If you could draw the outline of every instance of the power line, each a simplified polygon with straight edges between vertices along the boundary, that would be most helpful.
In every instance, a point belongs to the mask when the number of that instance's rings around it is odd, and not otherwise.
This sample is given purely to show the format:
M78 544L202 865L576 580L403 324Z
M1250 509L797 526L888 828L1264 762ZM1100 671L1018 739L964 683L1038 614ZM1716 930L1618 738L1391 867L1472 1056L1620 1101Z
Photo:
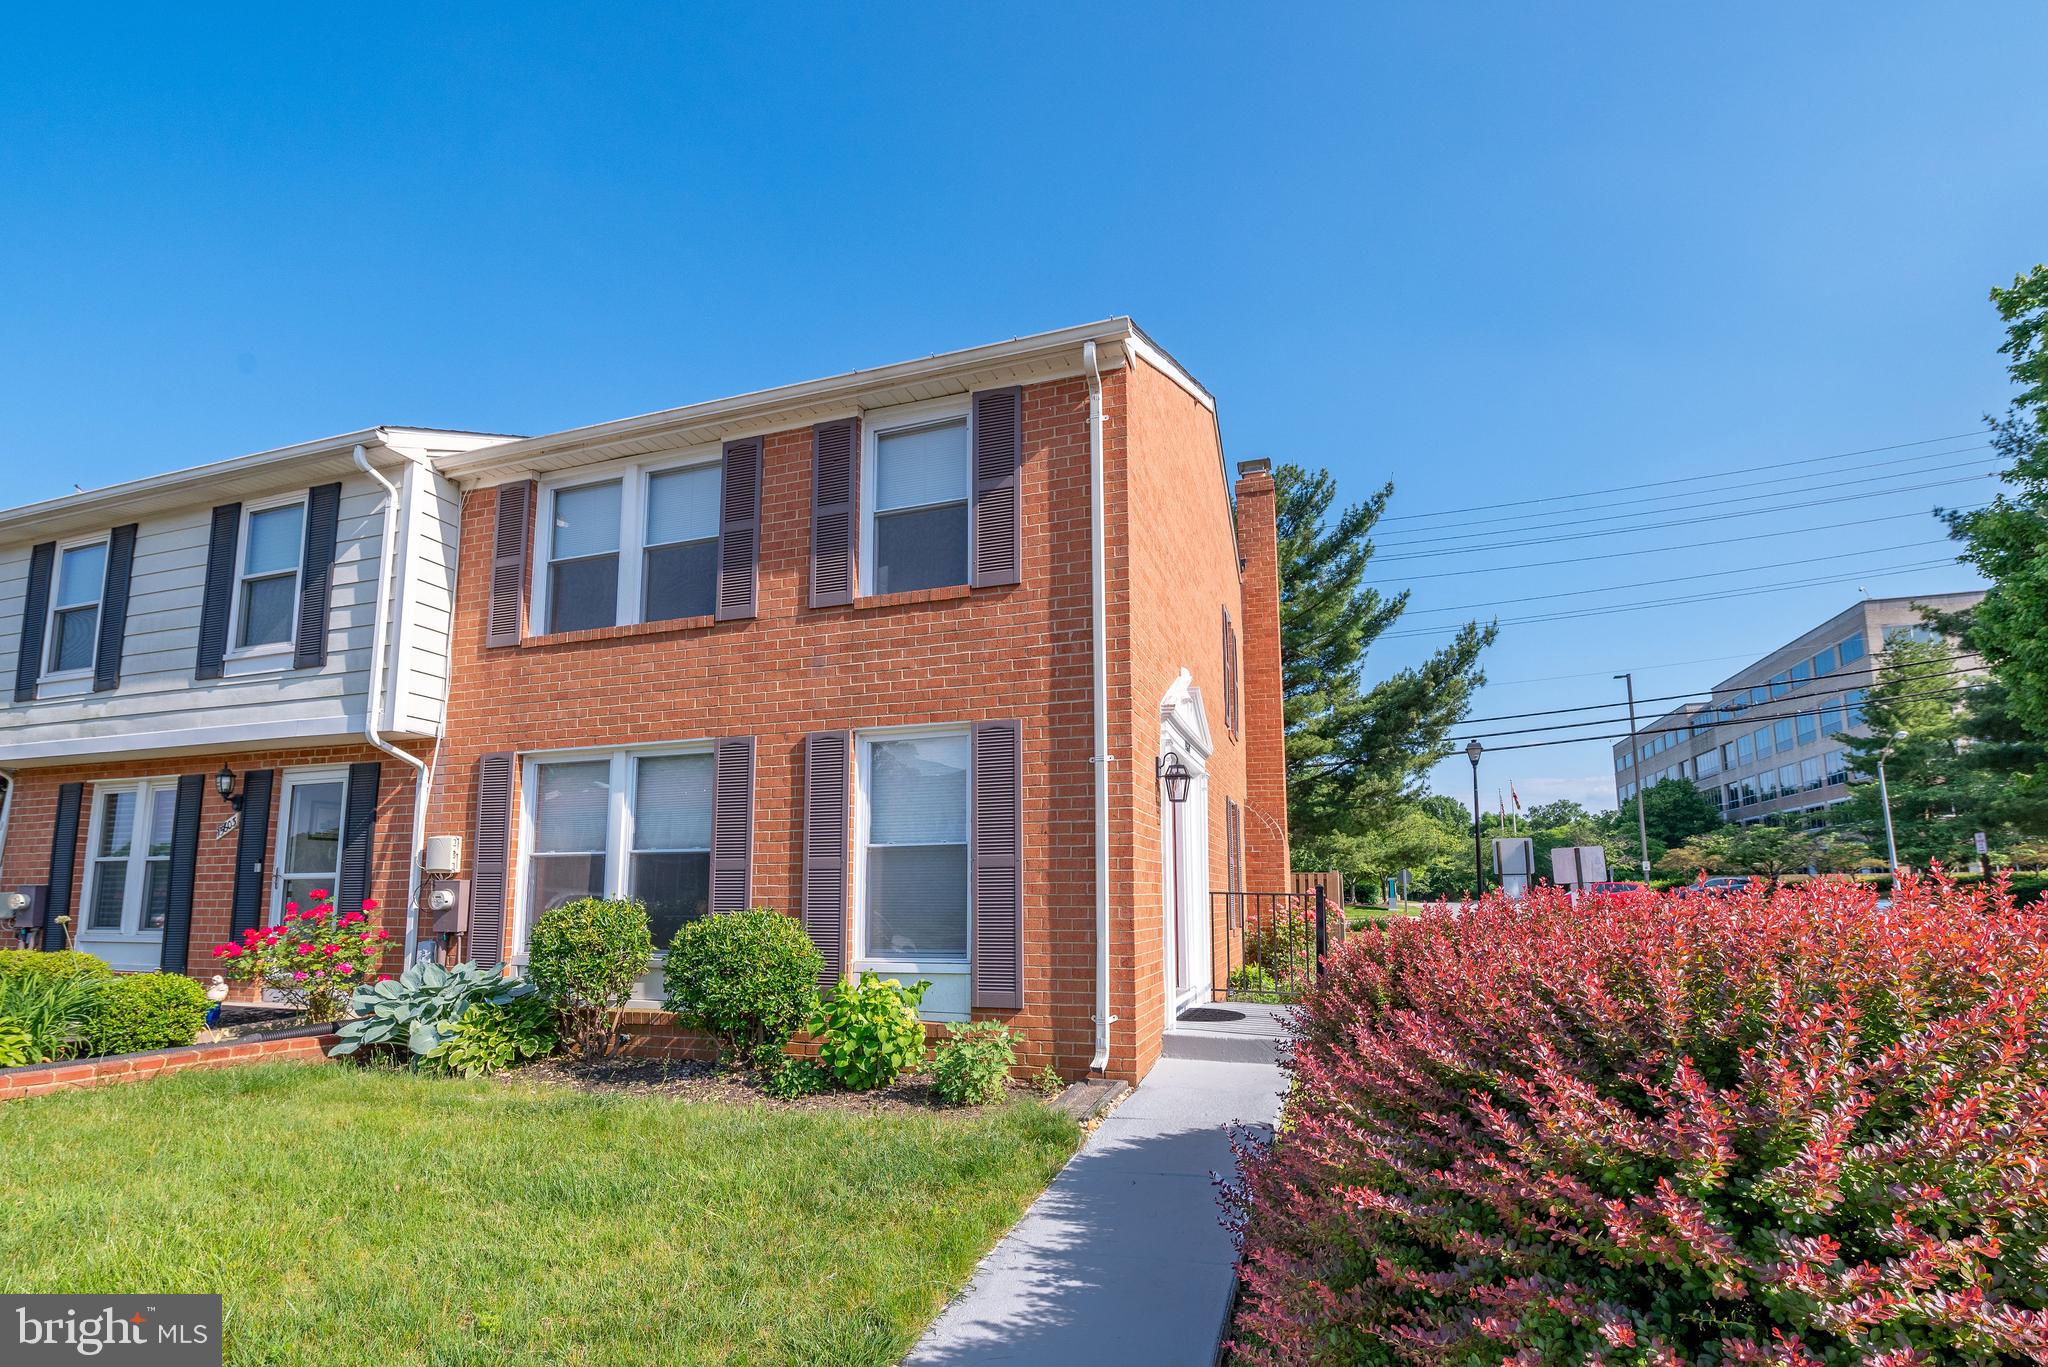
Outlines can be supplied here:
M1857 557L1871 554L1868 549L1732 569L1584 589L1568 590L1509 599L1435 607L1412 608L1404 615L1481 610L1507 605L1556 598L1568 598L1669 584L1770 572L1789 567ZM1951 544L1946 537L1927 541L1887 547L1892 550L1920 549ZM1864 573L1882 573L1903 566L1876 566L1867 568Z
M1780 512L1800 511L1910 492L1955 486L1999 475L2004 466L1995 467L1954 478L1786 505L1763 512L1753 510L1721 513L1686 520L1688 526ZM1664 530L1658 523L1631 527L1605 529L1545 536L1544 540L1550 544L1596 538L1621 536ZM1378 561L1400 561L1471 553L1471 547L1454 547L1442 550L1406 552L1374 557Z
M1462 725L1478 724L1622 707L1622 701L1615 701L1536 710L1519 713L1460 719ZM1820 686L1825 679L1829 688L1842 686L1840 681L1852 676L1872 675L1882 671L1886 663L1882 660L1872 665L1839 669L1829 674L1800 682L1804 685ZM1685 692L1637 698L1637 704L1676 701L1712 694L1719 685ZM1983 658L1976 651L1957 651L1955 660Z
M1562 524L1574 530L1601 529L1614 524L1639 523L1668 514L1681 515L1692 521L1716 520L1693 516L1696 512L1785 499L1800 491L1782 490L1686 503L1682 502L1663 507L1575 520ZM1391 540L1377 539L1376 544L1402 548L1489 539L1525 530L1546 529L1559 526L1559 519L1583 510L1574 508L1532 517L1514 517L1491 520L1509 525L1478 531L1461 531L1450 535ZM1952 468L1942 463L1911 471L1824 482L1812 488L1825 490L1877 483L1906 474L1925 474ZM1889 489L1869 490L1856 497L1871 497L1930 486L1912 485ZM1946 456L1988 449L1988 443L1939 454ZM1789 508L1813 506L1809 503L1797 502L1780 505ZM1748 508L1742 512L1778 511L1777 505L1766 509ZM1690 495L1665 496L1684 498Z
M1852 583L1876 573L1938 568L1952 564L1953 560L1934 560L1893 567L1891 571L1866 571L1743 589L1636 602L1560 610L1534 616L1496 621L1501 626L1541 624L1755 596L1834 584ZM1455 634L1464 627L1429 627L1383 633L1382 639L1407 639Z
M1560 560L1525 562L1463 570L1434 572L1404 576L1402 582L1503 572L1512 570L1550 568L1565 565L1578 565L1592 561L1667 553L1677 551L1714 548L1812 531L1812 528L1786 528L1772 531L1718 539L1704 542L1692 542L1589 555L1580 555ZM1933 513L1916 511L1834 523L1827 527L1829 531L1914 518L1929 518ZM1953 510L1967 513L1981 510L1989 504ZM1392 581L1367 579L1366 583L1383 584Z
M1783 469L1958 440L1982 433L1972 431L1956 434L1789 461L1774 461L1761 465L1720 470L1701 475L1678 477L1659 481L1641 482L1605 489L1584 490L1544 497L1429 511L1384 518L1383 522L1403 521L1559 501L1728 477L1742 474Z
M1500 689L1589 678L1605 678L1612 674L1613 666L1585 671L1549 676L1536 676L1513 680L1486 680L1483 686L1488 689ZM1713 657L1701 657L1684 661L1662 662L1638 666L1635 671L1640 674L1659 670L1681 668L1699 664L1720 663L1733 660L1754 658L1753 653L1744 651Z
M1487 753L1570 744L1581 744L1628 739L1630 734L1624 731L1613 735L1579 737L1520 743L1485 748ZM1968 690L1967 686L1953 689L1924 693L1904 695L1892 700L1901 702L1931 698L1954 698L1963 696ZM1650 731L1639 729L1634 733L1637 739L1647 735L1689 732L1689 727L1662 728Z

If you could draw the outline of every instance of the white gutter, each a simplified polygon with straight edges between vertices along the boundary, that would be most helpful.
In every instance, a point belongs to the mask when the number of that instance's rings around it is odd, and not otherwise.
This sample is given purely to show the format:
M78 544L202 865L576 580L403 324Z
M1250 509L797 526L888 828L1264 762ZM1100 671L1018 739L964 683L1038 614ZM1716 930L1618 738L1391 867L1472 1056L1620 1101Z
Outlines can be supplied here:
M398 489L372 466L361 443L352 451L355 463L383 488L382 511L383 522L374 606L372 648L366 695L364 736L370 745L404 762L414 770L415 785L411 842L408 855L408 880L404 942L404 962L411 963L417 939L420 872L420 852L423 846L427 799L430 775L427 763L389 743L380 733L379 722L384 684L384 659L391 588L387 566L396 566L396 523L399 501Z
M1110 862L1109 833L1110 805L1108 766L1110 762L1107 701L1105 480L1101 378L1095 342L1086 341L1081 352L1089 390L1089 428L1091 596L1091 637L1095 851L1095 935L1096 963L1095 1051L1089 1071L1105 1072L1109 1059L1112 1022L1117 1018L1110 1013Z

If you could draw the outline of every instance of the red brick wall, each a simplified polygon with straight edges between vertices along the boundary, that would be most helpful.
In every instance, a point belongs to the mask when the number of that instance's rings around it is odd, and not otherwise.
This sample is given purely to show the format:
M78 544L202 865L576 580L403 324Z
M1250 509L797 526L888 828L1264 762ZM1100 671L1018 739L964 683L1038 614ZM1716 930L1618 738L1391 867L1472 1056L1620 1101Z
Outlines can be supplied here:
M391 933L394 944L381 969L397 973L402 950L414 787L413 770L367 744L176 757L135 757L86 765L18 770L4 853L0 858L0 887L48 882L58 788L68 782L83 782L73 897L68 908L51 907L50 916L68 910L76 928L87 886L87 849L96 784L138 778L170 778L189 773L215 774L224 760L237 774L249 769L341 766L357 762L382 762L371 866L372 897L380 903L376 922ZM212 831L232 810L213 793L210 776L198 847L188 966L189 975L203 979L219 971L210 950L228 938L238 833L216 841ZM265 878L273 872L283 772L271 803L270 835L265 844Z
M643 744L744 735L757 737L753 886L754 903L793 912L799 905L803 736L824 729L1019 718L1025 747L1024 1008L999 1014L1024 1034L1023 1062L1080 1074L1092 1055L1093 911L1086 384L1071 378L1031 385L1024 390L1023 582L1016 586L895 596L826 610L807 608L812 445L809 427L768 435L765 444L757 619L529 638L521 647L485 649L483 639L495 491L473 490L464 498L449 730L430 814L430 832L472 834L476 758L489 751Z
M1291 860L1288 837L1275 486L1267 461L1241 462L1236 492L1244 590L1243 663L1248 780L1248 809L1245 820L1246 886L1251 891L1285 891L1291 887Z
M0 1101L114 1082L134 1081L173 1071L248 1063L293 1061L324 1064L337 1037L328 1029L317 1032L301 1032L278 1038L230 1040L138 1054L96 1058L0 1070Z

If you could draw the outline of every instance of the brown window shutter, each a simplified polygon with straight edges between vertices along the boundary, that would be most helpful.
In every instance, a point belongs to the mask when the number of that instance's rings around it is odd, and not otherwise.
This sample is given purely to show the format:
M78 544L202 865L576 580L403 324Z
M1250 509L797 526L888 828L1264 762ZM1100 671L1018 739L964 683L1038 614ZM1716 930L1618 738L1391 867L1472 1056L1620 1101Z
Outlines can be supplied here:
M1021 583L1021 388L1013 387L974 393L971 400L972 466L970 537L970 586L976 588Z
M513 752L491 752L478 758L475 839L473 843L469 927L465 948L468 960L487 965L501 962L504 957L511 856L515 759Z
M971 733L972 780L970 850L973 920L971 949L972 1007L1009 1010L1021 1008L1021 724L1015 720L977 723Z
M814 426L812 534L809 604L812 608L850 604L855 596L858 527L857 504L858 427L854 418Z
M821 991L829 991L845 977L846 951L850 794L850 732L830 731L807 735L804 752L804 783L803 878L801 917L804 928L824 960L819 983Z
M1234 739L1238 733L1238 657L1237 640L1227 607L1222 610L1222 664L1223 668L1225 729Z
M718 558L718 577L715 617L719 621L754 618L757 614L757 574L759 549L763 440L756 437L726 443L724 449Z
M58 951L67 948L66 928L57 918L73 914L71 904L77 876L79 836L84 785L78 781L59 785L47 883L47 907L41 945L45 951Z
M17 670L13 697L15 702L35 701L43 665L45 629L55 564L56 546L55 541L37 544L31 551L22 621L18 643Z
M749 736L722 738L714 744L714 790L710 885L710 909L713 914L745 911L751 904L750 872L755 759L755 739Z
M201 680L222 678L236 568L242 506L236 503L214 507L212 514L194 678Z
M497 488L485 647L517 646L524 635L529 586L528 557L535 489L533 480L509 482Z
M1241 809L1234 799L1226 797L1225 802L1226 830L1226 892L1234 894L1242 892L1242 832Z

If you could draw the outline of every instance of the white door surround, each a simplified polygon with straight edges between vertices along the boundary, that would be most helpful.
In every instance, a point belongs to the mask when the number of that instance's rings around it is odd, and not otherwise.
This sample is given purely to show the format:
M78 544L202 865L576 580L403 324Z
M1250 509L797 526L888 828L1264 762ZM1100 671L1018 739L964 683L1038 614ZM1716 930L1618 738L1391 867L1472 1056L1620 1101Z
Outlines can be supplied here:
M1213 997L1209 876L1208 779L1205 762L1214 751L1201 694L1184 668L1161 700L1159 761L1176 754L1191 776L1184 802L1172 803L1162 781L1156 781L1159 807L1165 1002L1169 1023L1179 1012Z

